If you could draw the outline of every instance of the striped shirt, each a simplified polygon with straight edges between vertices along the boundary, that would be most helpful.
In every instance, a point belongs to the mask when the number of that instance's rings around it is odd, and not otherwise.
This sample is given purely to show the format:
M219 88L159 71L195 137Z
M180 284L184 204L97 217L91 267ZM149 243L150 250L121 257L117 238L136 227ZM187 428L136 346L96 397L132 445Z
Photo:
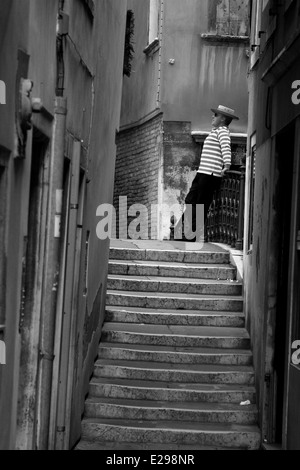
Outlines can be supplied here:
M221 172L225 165L231 165L231 142L229 130L227 126L223 126L216 128L214 128L206 138L204 142L199 169L198 168L198 173L202 173L216 176L221 178Z

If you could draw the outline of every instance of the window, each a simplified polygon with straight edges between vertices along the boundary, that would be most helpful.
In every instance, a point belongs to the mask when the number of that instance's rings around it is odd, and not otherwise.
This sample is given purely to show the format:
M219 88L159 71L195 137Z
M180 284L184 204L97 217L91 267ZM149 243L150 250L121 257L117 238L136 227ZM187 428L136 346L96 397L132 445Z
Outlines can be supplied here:
M132 61L134 57L133 37L134 35L134 14L132 10L128 10L127 13L126 25L125 38L124 51L124 55L123 74L129 77L131 76Z
M160 1L158 0L150 0L149 22L148 39L148 44L150 44L156 39L158 39L159 31L159 5Z
M221 36L248 36L248 14L249 0L211 0L209 3L208 20L209 18L209 33Z
M250 66L251 68L255 65L259 58L260 52L260 38L261 22L262 0L254 0L252 4L251 21L251 51ZM263 6L266 7L266 5Z
M144 50L144 53L149 54L147 53L158 51L159 41L159 32L160 18L161 0L150 0L150 3L148 19L148 42L147 46Z

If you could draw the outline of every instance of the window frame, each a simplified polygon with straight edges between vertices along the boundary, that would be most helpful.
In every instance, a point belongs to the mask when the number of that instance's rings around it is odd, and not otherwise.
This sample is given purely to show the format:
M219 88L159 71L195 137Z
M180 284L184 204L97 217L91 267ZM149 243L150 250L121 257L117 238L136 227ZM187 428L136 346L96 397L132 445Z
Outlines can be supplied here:
M261 29L262 10L264 0L254 0L252 4L251 32L250 39L250 70L254 67L258 61L260 57L260 35L259 33ZM264 3L264 8L266 8L269 2Z
M250 165L249 170L250 176L249 181L250 185L249 198L249 204L248 225L247 248L247 254L251 254L253 249L253 236L254 206L255 184L255 176L256 156L257 150L256 135L255 131L250 137L250 144L249 153Z
M159 41L160 33L161 11L161 0L149 0L149 4L147 24L147 45L144 49L143 52L148 55L155 52L159 50L160 40Z

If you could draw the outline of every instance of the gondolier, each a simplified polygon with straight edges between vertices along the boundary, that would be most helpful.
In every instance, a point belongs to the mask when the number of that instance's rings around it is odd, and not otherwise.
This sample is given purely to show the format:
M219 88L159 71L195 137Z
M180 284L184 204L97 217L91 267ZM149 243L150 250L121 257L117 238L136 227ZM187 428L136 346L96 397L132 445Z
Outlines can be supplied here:
M206 222L209 208L213 199L214 192L220 187L223 175L230 169L231 163L231 142L229 128L228 128L233 119L239 119L235 114L234 110L220 104L216 109L213 108L212 130L206 138L202 150L199 168L188 193L185 199L185 203L192 206L191 217L189 215L189 211L185 211L181 219L182 229L182 241L196 241L198 235L201 231L201 227L196 227L196 209L197 205L204 204L204 223ZM190 238L188 234L195 233L197 228L197 236ZM175 230L175 239L176 237L176 228Z

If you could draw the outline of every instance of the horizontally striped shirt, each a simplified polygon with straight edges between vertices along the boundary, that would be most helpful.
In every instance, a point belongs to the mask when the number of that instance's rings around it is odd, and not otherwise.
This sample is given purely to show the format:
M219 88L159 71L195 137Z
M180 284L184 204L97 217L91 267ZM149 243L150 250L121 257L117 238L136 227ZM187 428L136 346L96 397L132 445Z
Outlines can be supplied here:
M212 129L210 133L206 138L204 142L199 169L198 170L199 173L209 174L209 175L213 174L214 176L221 177L221 172L225 165L231 165L231 142L229 130L227 126L221 126L221 127Z

